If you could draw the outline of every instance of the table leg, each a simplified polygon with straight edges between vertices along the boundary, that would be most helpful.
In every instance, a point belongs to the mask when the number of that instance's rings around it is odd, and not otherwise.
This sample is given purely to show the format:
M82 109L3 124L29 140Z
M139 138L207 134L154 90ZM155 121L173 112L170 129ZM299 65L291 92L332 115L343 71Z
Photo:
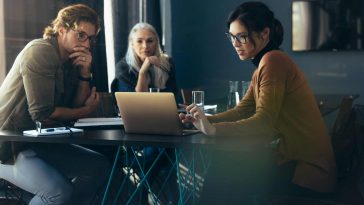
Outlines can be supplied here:
M179 200L178 204L182 205L186 203L187 204L196 204L198 200L199 196L199 192L201 191L203 185L204 177L207 171L210 164L210 159L208 156L208 152L202 148L197 148L187 149L190 153L184 153L185 151L179 147L175 149L178 183ZM202 166L195 166L200 165Z
M115 170L119 156L120 151L122 147L123 146L119 145L117 151L114 161L112 169L110 173L109 179L105 190L102 202L102 205L104 205L106 202L107 194L111 184L112 180Z

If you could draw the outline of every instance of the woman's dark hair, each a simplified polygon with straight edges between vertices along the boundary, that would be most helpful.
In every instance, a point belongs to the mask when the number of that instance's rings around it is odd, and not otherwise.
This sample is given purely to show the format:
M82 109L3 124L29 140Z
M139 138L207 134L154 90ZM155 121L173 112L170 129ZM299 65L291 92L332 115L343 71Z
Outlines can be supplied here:
M227 29L229 29L232 22L238 19L248 30L249 39L251 39L251 32L261 32L264 28L268 27L270 30L270 34L269 38L273 46L278 48L281 44L283 40L283 27L280 21L275 18L273 13L264 3L251 1L252 2L247 2L243 3L234 9L229 15L227 22Z

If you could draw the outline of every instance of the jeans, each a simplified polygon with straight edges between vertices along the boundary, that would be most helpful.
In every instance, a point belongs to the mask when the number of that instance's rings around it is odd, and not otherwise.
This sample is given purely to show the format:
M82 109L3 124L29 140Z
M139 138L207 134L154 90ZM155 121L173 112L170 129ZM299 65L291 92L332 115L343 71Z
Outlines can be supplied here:
M22 189L35 195L30 201L28 205L63 204L92 204L92 200L94 200L97 192L105 185L110 169L110 163L104 156L98 153L80 146L65 144L48 144L43 143L39 144L32 144L26 149L19 153L13 165L4 164L0 164L0 177L12 183Z

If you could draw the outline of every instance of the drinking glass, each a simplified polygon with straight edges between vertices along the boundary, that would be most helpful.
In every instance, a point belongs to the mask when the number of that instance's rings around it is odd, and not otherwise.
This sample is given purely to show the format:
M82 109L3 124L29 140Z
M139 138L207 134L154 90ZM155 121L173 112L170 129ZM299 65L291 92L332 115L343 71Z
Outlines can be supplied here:
M192 96L193 100L192 98L194 104L196 104L203 112L204 108L204 91L192 91Z
M229 89L228 98L227 109L230 109L234 107L238 104L239 100L238 86L238 82L240 81L229 81Z

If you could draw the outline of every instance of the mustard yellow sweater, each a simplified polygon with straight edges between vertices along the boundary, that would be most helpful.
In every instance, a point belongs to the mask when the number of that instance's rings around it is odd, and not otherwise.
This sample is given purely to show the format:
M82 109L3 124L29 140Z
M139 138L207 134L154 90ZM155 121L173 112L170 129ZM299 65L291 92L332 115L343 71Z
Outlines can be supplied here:
M310 88L303 74L295 63L284 53L277 50L266 52L261 60L258 67L252 77L250 86L246 94L236 107L225 112L208 117L209 121L213 123L216 128L216 134L217 138L236 138L243 143L250 144L267 144L272 141L274 135L280 138L277 150L278 154L277 163L281 164L293 160L297 162L297 164L292 182L298 185L318 191L325 192L332 191L336 183L336 167L331 142L314 97Z

